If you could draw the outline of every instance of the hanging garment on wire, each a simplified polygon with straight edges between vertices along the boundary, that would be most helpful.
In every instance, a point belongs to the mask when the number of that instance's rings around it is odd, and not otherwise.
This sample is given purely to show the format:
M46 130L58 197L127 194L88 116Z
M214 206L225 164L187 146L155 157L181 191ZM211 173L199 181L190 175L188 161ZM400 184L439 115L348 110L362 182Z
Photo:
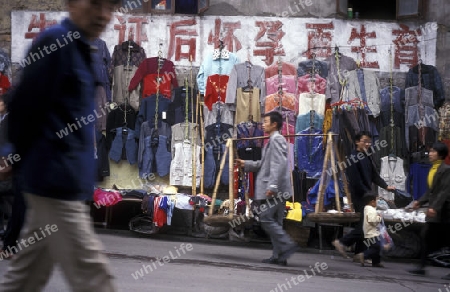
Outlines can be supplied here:
M116 45L114 48L109 67L108 71L110 80L112 80L113 76L114 68L122 65L126 67L128 63L130 67L138 67L146 57L146 54L144 49L133 41L125 41L120 45ZM128 56L128 51L130 52L130 56ZM131 80L132 74L129 80Z
M124 103L127 98L128 100L128 104L136 110L138 110L140 97L139 96L140 88L140 84L136 89L131 92L128 92L128 86L132 76L133 76L137 69L138 68L134 66L130 66L128 70L126 66L121 65L114 67L113 72L112 97L113 101L119 104Z
M409 70L406 76L405 84L405 88L419 85L419 66L421 66L421 83L423 88L433 91L433 106L436 110L444 103L445 99L445 93L440 74L435 66L422 64L421 65L417 65L410 69Z
M105 41L97 37L93 42L93 46L97 47L97 51L93 55L93 69L97 78L97 83L103 87L105 92L107 101L112 101L111 88L111 82L109 76L108 71L111 61L111 57Z
M375 72L361 69L359 69L352 71L348 72L348 93L351 98L359 98L368 104L369 115L373 115L375 117L379 116L380 112L380 83L378 78Z
M413 187L410 189L407 191L414 196L412 197L416 200L423 196L428 189L427 180L428 174L432 164L424 163L412 163L409 167L409 173L408 180L406 185Z
M172 161L170 165L170 184L177 186L192 186L193 180L193 147L195 147L195 152L196 178L195 177L196 186L198 187L200 182L201 166L199 156L200 158L201 147L197 145L193 145L188 141L180 143L173 144L174 152L172 152L173 157ZM207 173L205 167L205 175Z
M394 155L386 156L381 158L381 164L380 175L383 180L390 186L395 186L397 190L402 190L403 192L406 188L406 176L404 170L403 159ZM394 201L394 193L378 187L378 195L387 200Z
M212 111L212 105L217 102L221 102L224 103L226 98L227 84L229 79L229 75L223 75L215 74L208 77L206 84L206 89L204 95L204 103L208 110Z
M345 72L357 69L356 62L352 58L342 55L338 58L339 60L339 69L337 64L335 55L333 53L326 61L329 65L329 74L327 79L327 83L326 96L327 100L331 100L331 103L339 102L342 88L342 83L347 82L346 76Z
M310 75L306 75L299 77L298 78L297 82L298 86L297 91L299 94L304 93L308 93L312 92L321 94L325 94L326 88L326 79L321 77L319 76L321 75L316 74L313 82Z
M297 75L300 77L307 75L310 75L311 73L320 75L321 77L326 78L328 77L328 64L325 62L317 60L305 60L307 61L303 61L298 64ZM313 66L314 68L314 72L312 72Z
M129 106L125 106L124 104L120 104L120 105L109 113L107 117L106 128L106 134L107 148L110 149L113 140L115 135L112 131L117 128L124 126L124 121L128 122L127 123L127 127L133 130L135 129L136 118L137 116L135 110Z
M241 87L237 89L236 108L235 123L240 123L245 121L249 121L249 117L251 116L253 121L257 122L261 121L261 111L260 98L259 93L260 93L258 88L253 88L253 90L248 92L244 92Z
M446 140L450 139L450 101L446 101L439 110L439 136L438 140L442 140L446 139Z
M393 116L395 126L399 127L404 128L404 118L405 106L404 108L405 100L405 94L404 90L396 86L392 86L393 111L392 118ZM380 108L380 117L381 127L389 126L391 117L391 90L389 86L384 88L380 92L380 101L381 99Z
M313 128L322 130L324 120L324 116L316 113L315 112L312 112L301 115L298 115L297 117L295 129L296 133L297 133L310 128L311 127Z
M297 152L298 167L300 171L305 171L308 178L317 178L321 176L323 165L324 153L322 132L321 129L308 129L299 132L299 134L317 134L317 136L303 136L297 137L297 148L296 146Z
M299 99L299 104L298 115L301 115L309 113L310 111L314 111L319 115L324 116L325 112L325 105L326 101L325 96L324 94L315 93L311 93L307 92L309 93L304 93L300 94Z
M101 131L106 130L106 124L107 116L106 112L110 109L107 108L107 96L105 91L105 87L101 85L97 85L95 89L95 95L94 99L95 107L95 117L96 115L95 124L95 128L97 131Z
M144 60L139 66L132 78L129 85L128 90L131 91L135 89L142 81L142 97L144 98L157 93L159 85L159 93L163 95L167 98L171 98L172 85L175 88L179 86L173 62L164 58L152 57ZM160 62L162 62L162 66L160 66ZM159 66L159 72L157 71Z
M293 75L293 76L297 75L297 70L295 66L295 65L289 63L283 62L281 62L281 74L284 75ZM265 78L267 79L273 76L279 76L280 72L279 73L280 66L277 61L273 63L275 64L268 66L265 70Z
M126 159L130 164L134 164L137 162L137 158L138 144L137 146L135 131L127 127L125 132L123 127L117 127L114 131L115 136L110 149L109 154L110 159L111 159L117 163L122 159ZM124 153L126 154L124 158Z
M191 123L185 124L187 123L180 123L173 125L171 128L172 136L171 134L172 140L171 144L172 146L172 153L174 150L173 146L177 143L181 143L186 140L187 140L191 141L196 128L197 128L197 138L193 140L197 145L201 145L200 130L197 125L198 124Z
M229 79L226 94L225 103L230 104L236 104L236 97L237 89L248 85L249 77L249 71L250 73L250 80L252 86L260 89L260 97L261 99L266 96L265 88L265 82L264 67L257 65L253 65L248 62L245 62L234 65L229 75Z
M228 52L228 54L217 54L219 50L215 50L216 54L215 53L216 57L212 56L215 54L208 54L201 65L198 72L197 77L197 83L198 89L201 94L204 94L206 89L206 82L208 77L214 74L229 75L236 64L240 63L239 59L234 53ZM222 51L226 51L225 49Z
M386 147L381 147L379 151L381 157L386 156L393 154L399 157L403 157L403 158L407 157L407 152L406 143L405 138L404 140L405 135L404 131L400 128L396 126L390 127L392 126L388 126L381 128L379 139L381 141L386 141L387 145Z
M231 105L222 103L223 102L217 102L212 105L212 110L210 111L205 105L204 108L204 126L207 127L218 122L227 124L232 125L234 124L234 118L233 113L231 109Z
M167 206L167 197L165 196L159 196L154 198L154 207L153 218L153 222L156 227L163 227L167 222L167 212L166 214Z
M172 91L172 97L171 102L168 107L167 114L167 123L174 125L180 123L185 122L186 118L186 94L188 94L187 103L187 109L188 107L187 116L188 122L192 122L192 116L195 121L196 115L196 109L197 97L198 91L190 87L186 88L183 86L176 88ZM192 110L195 112L192 115Z
M266 97L264 101L265 107L264 106L265 110L266 113L277 109L277 107L280 108L280 106L288 109L296 113L297 115L298 109L298 99L294 94L290 93L283 92L282 94L275 93L267 96Z
M238 140L236 144L237 149L239 158L245 160L261 160L261 151L263 143L262 139L255 139L253 140ZM250 122L244 122L236 125L237 137L238 139L242 138L246 138L259 137L264 135L262 128L262 123Z
M280 76L276 75L266 79L265 84L266 82L266 94L269 95L274 94L279 92L281 86L283 92L285 92L293 94L297 94L297 84L296 82L297 76L293 75L282 75L281 78L281 83L280 80Z
M170 103L170 100L161 96L161 94L157 99L157 95L153 95L149 97L144 99L143 99L141 104L139 108L139 111L137 115L135 128L137 132L140 132L140 127L143 122L148 121L150 126L151 127L155 127L155 116L157 104L158 102L158 123L157 127L160 128L162 121L162 112L166 112Z
M151 174L156 173L161 177L165 176L169 173L172 156L171 151L171 127L166 123L161 123L161 127L159 127L156 134L154 127L151 127L149 122L147 121L142 123L140 132L138 148L138 161L139 177L146 179ZM155 137L157 133L157 144Z

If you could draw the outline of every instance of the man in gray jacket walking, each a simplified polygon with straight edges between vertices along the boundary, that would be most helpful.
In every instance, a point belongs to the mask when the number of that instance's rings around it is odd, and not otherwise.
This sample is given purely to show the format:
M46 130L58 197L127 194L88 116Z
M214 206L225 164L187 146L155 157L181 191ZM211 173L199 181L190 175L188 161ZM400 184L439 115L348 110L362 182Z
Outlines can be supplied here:
M263 263L268 263L286 266L289 257L298 250L298 246L283 229L282 225L284 216L285 204L285 200L291 197L291 185L289 177L287 154L287 144L286 140L279 132L283 124L282 115L278 112L273 111L264 115L263 128L264 132L269 135L269 143L263 148L261 160L255 161L236 159L236 162L246 171L257 172L255 195L254 199L259 207L258 213L262 228L270 238L273 246L273 253L272 257L263 260Z

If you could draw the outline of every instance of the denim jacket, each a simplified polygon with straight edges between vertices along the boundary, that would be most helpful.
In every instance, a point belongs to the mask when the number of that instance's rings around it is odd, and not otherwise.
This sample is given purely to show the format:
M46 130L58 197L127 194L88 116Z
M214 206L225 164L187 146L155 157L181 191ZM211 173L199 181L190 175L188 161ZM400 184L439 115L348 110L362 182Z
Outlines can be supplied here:
M118 163L121 160L123 147L125 147L126 158L130 164L135 164L137 161L137 152L138 148L136 140L135 131L128 128L125 128L128 130L127 139L124 144L122 132L123 128L120 127L115 129L116 134L111 146L109 154L110 159Z

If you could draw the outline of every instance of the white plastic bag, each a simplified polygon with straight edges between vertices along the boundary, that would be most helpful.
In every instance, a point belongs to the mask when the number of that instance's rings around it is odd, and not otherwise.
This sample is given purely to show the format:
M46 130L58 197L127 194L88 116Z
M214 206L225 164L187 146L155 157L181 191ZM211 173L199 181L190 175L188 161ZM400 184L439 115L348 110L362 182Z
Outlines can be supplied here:
M383 218L382 218L380 224L379 222L380 240L381 248L382 252L386 252L392 250L394 246L393 240L389 234L384 222Z

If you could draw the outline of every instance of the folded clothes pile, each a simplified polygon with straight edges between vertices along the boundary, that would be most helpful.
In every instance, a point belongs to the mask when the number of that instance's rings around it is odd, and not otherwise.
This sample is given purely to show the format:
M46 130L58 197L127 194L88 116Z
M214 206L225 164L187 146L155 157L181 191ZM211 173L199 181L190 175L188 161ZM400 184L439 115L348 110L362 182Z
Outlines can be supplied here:
M426 216L424 211L422 210L418 210L411 212L409 212L404 209L389 209L381 212L382 215L385 220L394 220L392 219L398 220L423 223L425 222L425 218Z

